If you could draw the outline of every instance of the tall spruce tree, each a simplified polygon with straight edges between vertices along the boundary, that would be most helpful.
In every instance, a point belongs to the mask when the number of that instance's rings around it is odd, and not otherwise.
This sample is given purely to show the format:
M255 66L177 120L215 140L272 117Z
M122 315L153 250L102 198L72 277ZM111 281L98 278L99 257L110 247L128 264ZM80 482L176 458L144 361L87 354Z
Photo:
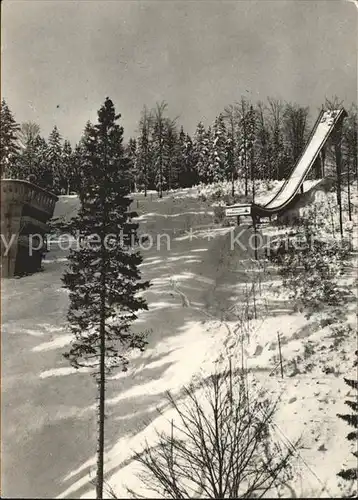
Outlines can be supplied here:
M71 184L72 188L78 195L81 201L86 190L85 184L86 178L90 173L92 168L92 159L88 152L87 147L88 144L92 135L93 125L90 121L87 121L82 135L71 154Z
M63 188L68 195L73 188L73 177L74 173L73 166L73 154L71 145L69 141L65 140L63 145L62 152L62 161L61 184L62 190Z
M185 172L186 168L185 163L185 153L186 148L185 144L186 140L186 136L184 130L182 125L178 136L177 147L178 164L177 175L177 184L181 187L185 187Z
M215 182L223 181L226 179L227 165L227 154L226 150L227 144L227 135L225 123L223 115L219 114L216 118L213 124L212 131L211 165L211 180Z
M225 108L224 115L227 125L226 153L227 177L231 182L231 193L234 198L235 192L235 181L237 178L238 163L238 159L237 134L237 126L239 118L239 113L237 105L230 105Z
M196 184L199 180L195 166L195 158L194 147L193 142L190 136L184 132L183 127L181 127L178 140L178 167L177 171L178 175L178 185L181 187L190 187Z
M358 374L356 369L357 376L356 380L352 379L344 378L345 383L352 389L356 392L356 394L353 400L346 400L345 403L352 411L352 413L346 414L338 414L338 417L345 421L348 425L352 426L355 430L351 431L347 436L347 440L353 443L355 449L352 453L355 458L356 462L355 467L351 467L346 469L342 469L337 475L348 481L358 481L358 451L357 447L358 439ZM358 349L355 353L356 359L353 364L354 367L358 367Z
M1 177L7 176L10 177L17 177L16 172L18 152L19 153L18 135L20 127L16 122L4 98L1 102L0 113L0 155Z
M63 277L64 287L69 290L70 304L68 314L68 321L74 336L70 349L65 355L74 367L86 366L92 367L97 377L98 397L98 435L96 493L98 499L103 498L104 441L105 423L105 395L107 374L115 367L126 368L127 362L126 353L128 349L136 348L143 349L146 342L143 334L134 334L129 327L137 316L137 311L148 308L145 299L137 294L149 286L148 282L142 282L138 268L143 259L137 249L137 225L131 221L136 214L130 211L130 163L124 151L123 142L123 129L117 122L120 117L115 111L112 101L107 97L105 102L98 112L98 123L94 126L87 124L86 132L82 141L84 166L87 170L82 179L81 199L82 203L78 216L59 227L74 235L80 233L82 243L79 248L71 249L69 255L69 266Z
M189 134L186 134L185 141L184 158L186 177L186 182L183 187L190 187L194 185L198 184L199 180L198 174L195 165L194 151L194 147L192 139Z
M137 166L136 170L139 189L143 188L145 197L147 196L147 192L154 169L152 165L152 160L153 158L151 144L151 137L153 122L153 118L150 112L144 106L139 125L139 136L137 142Z
M248 137L247 148L249 159L250 173L251 181L252 197L253 203L255 200L255 186L257 177L256 166L256 144L257 140L256 127L256 122L257 118L255 109L251 104L247 117L247 129Z
M130 138L127 145L126 150L127 156L130 162L130 167L131 187L131 191L136 191L137 181L137 142L135 138Z
M357 105L352 105L348 111L348 115L346 119L343 123L343 152L344 158L343 158L347 182L348 206L349 220L352 220L351 185L351 181L355 178L358 187L358 132L357 109Z
M205 155L203 154L205 146L205 128L202 122L199 122L197 126L193 138L194 136L193 148L194 146L194 157L195 167L198 174L199 180L201 182L206 182L206 172L207 170L204 159L205 159Z
M50 166L47 161L47 155L48 147L47 143L45 139L39 135L36 138L34 142L34 158L33 169L30 174L33 174L34 182L41 187L48 190L52 190L53 180L52 170Z
M174 122L167 120L165 128L164 145L164 155L165 173L165 177L167 180L167 186L169 190L176 188L178 185L177 181L179 164L178 166L178 140L176 128Z
M154 150L155 179L156 188L158 192L159 198L162 198L163 192L167 185L168 181L166 177L165 160L164 158L165 154L165 136L167 125L167 119L164 115L167 105L163 100L161 103L157 103L153 115L154 122L153 127L152 138Z
M52 188L55 193L59 194L64 187L63 182L63 166L62 143L62 139L60 133L55 125L49 136L48 140L47 157L47 161L52 172Z
M82 182L83 172L83 148L80 141L74 148L71 155L71 190L79 194L80 194Z
M266 179L271 178L271 170L270 166L271 162L270 151L270 135L267 121L267 109L263 102L258 102L257 106L256 135L257 135L256 140L257 145L256 152L256 158L257 162L256 166L257 174L256 178Z
M211 137L211 130L206 131L202 122L199 122L196 129L194 136L194 158L195 166L200 182L207 183L211 181L210 177Z
M240 124L238 132L239 146L240 155L241 163L241 176L244 177L244 184L245 196L248 196L249 176L250 178L249 165L248 144L249 140L248 133L248 116L249 112L250 104L243 96L240 101L239 107L240 113Z

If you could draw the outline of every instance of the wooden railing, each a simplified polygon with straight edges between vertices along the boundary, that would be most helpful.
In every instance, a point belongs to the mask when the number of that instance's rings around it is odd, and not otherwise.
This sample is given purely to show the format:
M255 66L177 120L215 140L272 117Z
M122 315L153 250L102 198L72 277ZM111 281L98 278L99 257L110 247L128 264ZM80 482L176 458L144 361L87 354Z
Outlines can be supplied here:
M1 179L1 205L5 206L8 204L28 204L48 214L48 218L52 217L58 197L52 193L47 191L40 187L28 181L11 179Z

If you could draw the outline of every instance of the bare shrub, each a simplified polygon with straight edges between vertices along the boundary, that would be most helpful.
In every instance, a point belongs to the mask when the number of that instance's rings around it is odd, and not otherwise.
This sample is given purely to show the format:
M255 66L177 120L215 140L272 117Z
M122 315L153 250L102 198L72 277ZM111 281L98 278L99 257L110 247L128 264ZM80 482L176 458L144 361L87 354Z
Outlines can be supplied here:
M284 449L272 433L272 422L277 403L272 403L261 394L255 396L249 394L242 375L234 375L230 369L221 373L215 373L197 386L192 384L184 388L182 397L179 401L168 392L168 400L176 418L168 422L167 432L157 432L157 445L149 446L147 442L142 452L135 455L134 459L142 465L143 471L139 476L145 488L164 498L261 498L280 484L286 484L291 477L292 473L290 464L297 444ZM128 490L134 497L139 498L133 491Z

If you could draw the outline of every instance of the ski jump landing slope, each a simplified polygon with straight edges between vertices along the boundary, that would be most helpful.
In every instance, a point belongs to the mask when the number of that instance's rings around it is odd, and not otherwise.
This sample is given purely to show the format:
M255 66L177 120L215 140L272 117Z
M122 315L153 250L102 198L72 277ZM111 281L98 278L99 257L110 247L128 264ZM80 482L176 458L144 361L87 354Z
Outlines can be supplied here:
M293 201L306 177L311 169L318 155L334 130L342 121L346 115L346 111L342 108L337 110L327 111L322 110L311 133L306 145L293 170L289 178L284 183L281 188L273 198L265 205L252 204L251 213L254 216L269 216L281 212Z

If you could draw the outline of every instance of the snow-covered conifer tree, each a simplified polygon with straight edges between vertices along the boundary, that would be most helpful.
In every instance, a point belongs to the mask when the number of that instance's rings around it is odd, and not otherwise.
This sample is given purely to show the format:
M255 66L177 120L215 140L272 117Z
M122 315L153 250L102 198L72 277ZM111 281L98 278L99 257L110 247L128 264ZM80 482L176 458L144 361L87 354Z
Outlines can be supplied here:
M13 176L16 177L16 167L18 152L19 152L18 135L20 128L16 122L4 98L3 100L2 98L0 110L0 153L1 177L7 176L9 177Z
M136 348L143 349L146 342L143 334L135 334L130 330L131 323L136 319L138 310L147 308L146 301L138 294L148 287L148 282L142 282L138 266L143 260L137 249L138 238L136 233L138 225L132 222L135 213L130 211L130 163L124 151L123 142L123 129L117 122L120 117L116 112L112 102L108 97L98 112L98 123L93 126L87 123L85 135L82 141L83 153L83 168L86 169L82 179L81 198L82 204L78 216L58 226L69 233L80 235L81 244L69 251L69 265L63 277L64 286L69 290L70 304L68 314L68 322L74 336L69 351L64 355L75 368L85 366L93 368L97 376L98 392L98 438L96 492L98 499L103 498L103 480L105 415L105 393L107 373L114 367L126 368L128 349Z
M167 121L167 119L164 115L167 105L164 101L157 104L153 114L153 128L152 137L155 172L155 183L159 198L162 198L163 192L166 188L169 180L166 177L165 161L164 157L165 153L165 136Z
M212 181L217 182L223 181L226 179L227 163L227 156L226 152L227 142L227 133L224 118L222 114L218 114L220 115L216 118L213 124L212 131L212 139L211 160L210 164L211 172L211 177Z
M137 180L137 142L135 138L130 138L127 145L126 150L127 155L130 161L131 183L131 190L134 191L136 190Z
M206 131L204 126L202 122L198 123L194 136L194 159L199 180L204 183L210 182L210 173L209 168L210 164L211 138L211 130Z
M174 122L167 120L165 125L164 142L164 169L165 175L163 176L167 179L167 183L168 191L178 186L177 180L178 176L179 164L179 147L177 133L176 128Z
M137 166L136 170L137 174L137 180L139 188L143 188L145 196L147 196L147 192L149 185L154 173L153 162L153 158L151 144L151 137L153 122L152 115L148 111L146 107L144 107L139 125L139 135L137 141Z
M72 189L74 169L73 171L73 154L71 145L69 141L65 140L63 145L62 152L62 158L61 187L67 195L69 194L71 189Z
M48 138L47 159L48 164L51 169L53 178L53 189L55 193L61 193L61 189L63 189L63 166L62 143L62 139L60 133L55 125Z
M197 172L195 166L195 160L194 145L192 140L190 136L184 132L183 127L181 127L178 146L179 150L179 158L178 178L178 182L181 187L190 187L194 185L198 182L198 177Z

